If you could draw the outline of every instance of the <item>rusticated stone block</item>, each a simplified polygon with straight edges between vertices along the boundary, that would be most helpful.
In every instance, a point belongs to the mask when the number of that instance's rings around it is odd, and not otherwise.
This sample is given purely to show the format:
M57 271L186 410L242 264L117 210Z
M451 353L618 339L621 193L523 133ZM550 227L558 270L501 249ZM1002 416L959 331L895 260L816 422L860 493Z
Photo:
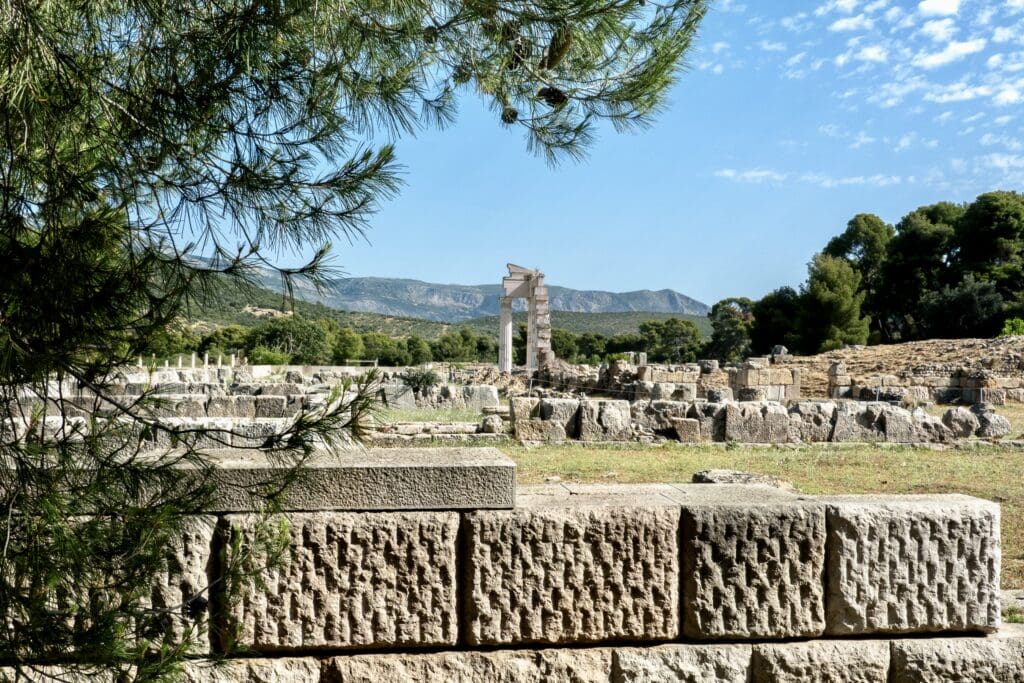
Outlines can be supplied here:
M806 637L820 635L824 628L823 572L825 552L825 517L823 505L795 501L764 504L713 504L684 506L682 514L684 634L697 639Z
M583 441L620 441L629 440L632 435L632 425L630 405L628 401L620 400L581 400L578 414L579 424L579 438Z
M670 681L685 683L747 683L751 660L751 645L718 645L688 644L684 645L667 645L648 648L620 648L615 651L611 683L658 683Z
M193 652L208 652L210 647L208 610L209 594L209 580L207 572L211 556L212 542L218 518L211 516L192 516L184 519L181 537L168 550L165 570L157 574L147 602L149 608L167 611L169 633L175 643L188 643Z
M287 397L274 395L259 395L255 397L255 405L254 410L256 418L281 418L287 416Z
M942 681L962 683L1024 683L1024 628L1006 636L981 638L935 638L893 642L890 681L894 683L932 683Z
M319 660L311 658L281 658L277 659L244 659L209 661L201 660L186 662L181 673L182 683L319 683L321 679L321 664Z
M678 636L678 507L559 507L473 513L467 517L466 632L470 644L592 642L615 639L663 639Z
M226 599L230 632L233 625L235 641L256 651L305 651L328 648L443 645L455 644L457 633L455 589L456 539L459 519L456 513L430 512L402 513L295 513L271 517L270 524L286 522L288 545L281 559ZM251 531L259 524L257 516L235 515L226 518L234 533Z
M401 683L442 681L448 683L547 683L553 681L571 681L575 683L608 683L612 652L604 649L568 650L524 650L489 652L454 652L418 655L364 655L331 659L324 665L324 680L329 683Z
M960 495L927 496L840 496L828 498L827 632L831 634L894 633L940 631L990 631L998 627L1000 616L1000 518L998 504Z
M890 659L890 645L888 641L846 640L820 640L800 643L754 645L751 665L752 683L806 683L811 681L825 683L887 683Z

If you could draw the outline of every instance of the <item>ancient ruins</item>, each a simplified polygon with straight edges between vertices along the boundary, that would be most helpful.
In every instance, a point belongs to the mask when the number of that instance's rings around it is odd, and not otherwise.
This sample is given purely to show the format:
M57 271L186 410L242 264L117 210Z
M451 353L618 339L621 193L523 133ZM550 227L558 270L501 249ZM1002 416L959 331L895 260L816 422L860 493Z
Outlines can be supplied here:
M512 313L514 299L527 299L527 337L525 367L529 371L535 370L546 363L551 357L551 327L548 291L544 283L544 275L540 271L527 269L513 264L507 264L509 275L502 280L503 294L500 301L499 370L509 373L513 367L513 345L514 329Z

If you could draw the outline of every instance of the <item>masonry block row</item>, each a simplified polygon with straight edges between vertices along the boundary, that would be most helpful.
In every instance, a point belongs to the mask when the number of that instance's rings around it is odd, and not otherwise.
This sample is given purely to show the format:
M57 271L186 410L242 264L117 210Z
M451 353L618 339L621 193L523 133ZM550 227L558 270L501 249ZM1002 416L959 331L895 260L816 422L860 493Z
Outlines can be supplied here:
M883 634L993 632L1000 624L1000 530L997 504L960 495L807 497L759 486L653 485L636 487L522 487L517 509L462 512L328 512L222 516L216 533L210 524L208 551L191 539L183 574L199 577L217 552L221 568L246 559L263 570L212 606L213 647L280 653L345 649L566 644L570 643L769 640ZM283 553L276 563L254 556L251 539L269 530L282 534Z

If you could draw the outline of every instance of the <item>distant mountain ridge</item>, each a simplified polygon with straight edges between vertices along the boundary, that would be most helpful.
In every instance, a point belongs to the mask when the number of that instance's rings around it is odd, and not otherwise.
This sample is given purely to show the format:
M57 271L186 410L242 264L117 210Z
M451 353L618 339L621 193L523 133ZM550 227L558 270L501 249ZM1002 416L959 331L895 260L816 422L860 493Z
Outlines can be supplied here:
M500 284L488 285L459 285L430 283L408 279L361 277L334 279L321 293L307 285L296 285L295 295L301 299L348 311L375 313L454 323L499 313ZM644 290L620 293L581 290L549 285L550 304L553 311L602 313L623 312L673 313L700 316L708 314L710 308L706 304L672 290ZM280 291L281 280L268 274L262 281L265 286Z

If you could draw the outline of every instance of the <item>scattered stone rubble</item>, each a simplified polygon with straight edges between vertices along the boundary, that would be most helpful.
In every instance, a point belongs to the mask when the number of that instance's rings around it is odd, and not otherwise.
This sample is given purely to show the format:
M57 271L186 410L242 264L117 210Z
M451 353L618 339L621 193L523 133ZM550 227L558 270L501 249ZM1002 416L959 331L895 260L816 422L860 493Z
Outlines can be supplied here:
M687 442L788 443L832 442L943 443L966 437L999 438L1009 434L1010 424L987 404L979 404L969 409L953 407L941 420L922 409L912 410L882 402L864 402L799 401L788 405L774 401L724 402L659 400L635 401L595 399L515 397L510 400L513 431L518 440L527 442L598 441L649 441L664 439Z

